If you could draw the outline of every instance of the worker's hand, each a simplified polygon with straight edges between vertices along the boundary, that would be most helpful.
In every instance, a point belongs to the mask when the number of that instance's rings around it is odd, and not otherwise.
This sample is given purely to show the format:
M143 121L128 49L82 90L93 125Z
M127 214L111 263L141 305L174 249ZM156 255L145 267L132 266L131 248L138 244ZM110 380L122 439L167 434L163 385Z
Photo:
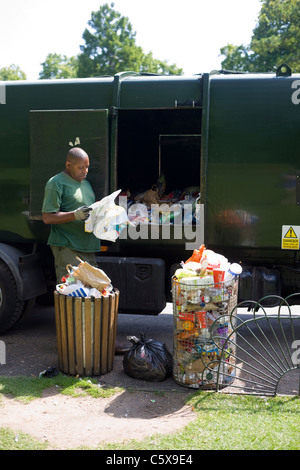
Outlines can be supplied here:
M87 220L89 216L89 212L93 209L85 206L79 208L74 211L74 216L76 220L83 221Z

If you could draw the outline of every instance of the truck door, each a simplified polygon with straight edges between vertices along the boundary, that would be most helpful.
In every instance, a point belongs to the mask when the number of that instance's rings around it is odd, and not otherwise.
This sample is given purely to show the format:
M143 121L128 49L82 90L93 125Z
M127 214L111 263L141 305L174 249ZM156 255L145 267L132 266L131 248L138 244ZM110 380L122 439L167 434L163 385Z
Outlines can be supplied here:
M108 109L102 110L58 110L30 111L30 118L30 219L41 219L41 211L45 185L48 179L65 168L65 158L68 151L73 145L83 148L89 154L90 164L88 178L94 190L97 201L108 194L109 169L108 146Z

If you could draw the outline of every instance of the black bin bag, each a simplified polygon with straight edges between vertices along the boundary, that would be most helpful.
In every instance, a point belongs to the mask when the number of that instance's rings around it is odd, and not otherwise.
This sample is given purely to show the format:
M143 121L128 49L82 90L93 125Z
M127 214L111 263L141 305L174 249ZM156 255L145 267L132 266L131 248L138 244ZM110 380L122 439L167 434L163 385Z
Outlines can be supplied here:
M127 337L127 339L131 341L133 345L124 355L123 362L124 371L129 376L137 379L156 382L163 380L172 375L172 355L164 342L157 340L145 338L144 334L141 334L141 340L134 336Z

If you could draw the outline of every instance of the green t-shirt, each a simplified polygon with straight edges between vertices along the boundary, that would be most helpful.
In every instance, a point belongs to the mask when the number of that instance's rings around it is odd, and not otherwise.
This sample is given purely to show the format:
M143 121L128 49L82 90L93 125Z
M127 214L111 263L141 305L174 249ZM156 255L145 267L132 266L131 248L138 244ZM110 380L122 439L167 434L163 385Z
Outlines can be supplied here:
M79 182L74 179L66 173L62 172L52 177L46 184L42 210L44 213L66 212L73 211L82 206L89 206L95 202L95 196L90 183L86 180ZM48 240L48 245L63 246L68 247L77 251L88 252L98 252L100 249L100 240L95 237L93 233L85 232L85 224L81 221L73 221L67 223L51 225L51 231Z

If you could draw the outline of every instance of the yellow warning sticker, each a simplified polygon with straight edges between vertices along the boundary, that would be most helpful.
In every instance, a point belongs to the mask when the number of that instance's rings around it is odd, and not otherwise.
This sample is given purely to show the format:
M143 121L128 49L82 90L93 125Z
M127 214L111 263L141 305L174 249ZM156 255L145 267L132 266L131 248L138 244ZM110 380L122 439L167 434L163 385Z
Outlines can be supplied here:
M299 250L299 248L300 226L291 226L286 225L282 226L282 233L281 248L284 249Z
M285 238L298 238L292 226L291 226L288 230L284 237Z

